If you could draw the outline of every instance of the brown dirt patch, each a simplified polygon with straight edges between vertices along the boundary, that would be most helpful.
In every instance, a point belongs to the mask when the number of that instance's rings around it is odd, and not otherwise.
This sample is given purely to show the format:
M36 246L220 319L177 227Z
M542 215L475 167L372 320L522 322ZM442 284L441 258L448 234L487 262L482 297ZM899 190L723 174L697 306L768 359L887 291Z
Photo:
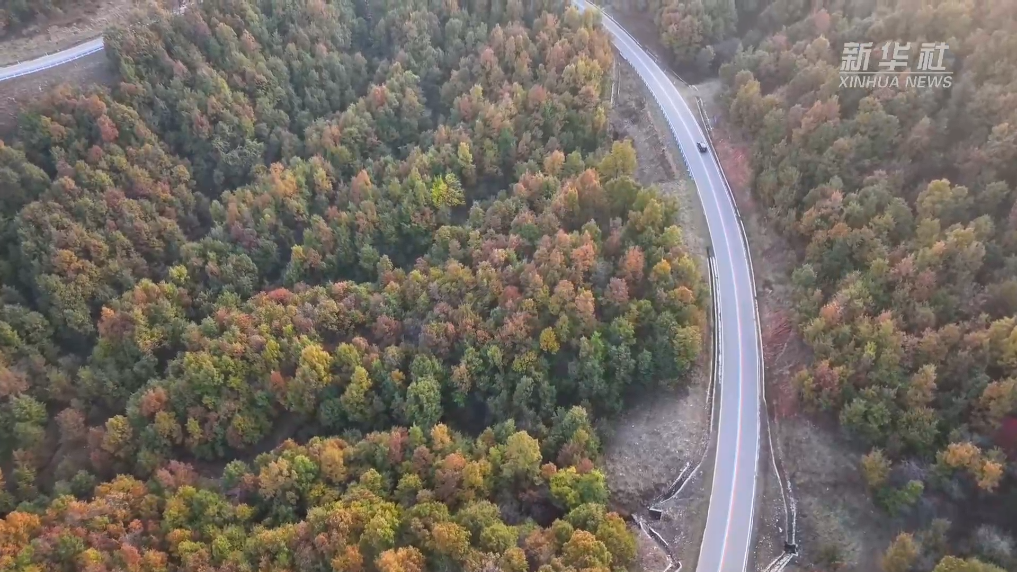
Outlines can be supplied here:
M892 522L874 506L859 475L858 461L861 454L841 437L834 423L819 423L799 411L791 380L797 371L811 362L812 354L793 326L790 276L797 264L796 247L777 233L763 208L753 197L750 160L751 144L725 123L723 110L718 102L720 83L715 79L697 86L708 116L715 123L713 133L717 155L731 184L746 231L754 265L764 348L767 399L770 410L773 444L782 454L784 468L793 488L798 510L797 537L800 553L785 570L790 571L835 570L846 572L869 572L879 569L878 557L895 534ZM764 568L782 550L784 518L780 492L765 442L761 460L761 494L757 534L756 569ZM694 92L687 88L682 91L691 107L694 103Z
M630 523L629 528L631 533L635 536L637 544L637 569L644 571L662 571L667 567L668 561L667 556L662 548L653 540L646 535L642 533L638 525Z
M679 204L678 224L682 229L685 242L690 251L699 259L705 276L706 263L706 249L710 245L708 229L698 193L684 166L680 150L671 133L666 120L645 85L631 66L617 55L617 96L609 118L611 127L617 138L630 138L636 150L639 163L636 176L641 184L658 186L662 192L675 197Z
M686 463L698 464L706 445L708 412L705 407L708 377L703 368L699 368L689 389L676 392L661 391L637 400L613 427L614 432L608 440L605 450L605 463L614 505L630 513L637 513L647 518L646 507L673 482ZM646 519L671 545L675 556L686 566L694 566L704 528L709 499L709 480L713 464L707 461L693 480L689 481L678 498L665 503L663 520L656 522ZM645 570L649 572L662 572L662 568Z
M610 124L616 138L631 140L636 151L638 160L636 179L643 185L657 185L678 181L677 167L668 155L668 150L661 146L660 137L653 126L644 94L636 89L642 84L629 64L619 58L616 71L617 93L616 100L610 116Z
M605 448L605 466L608 473L613 503L630 514L640 512L659 494L663 492L677 476L686 462L697 463L701 454L706 431L707 413L705 409L707 380L705 373L700 371L694 376L690 389L670 392L662 391L636 399L614 426Z
M99 52L58 67L8 81L0 82L0 138L8 138L16 130L18 113L21 108L58 84L65 83L83 87L90 84L112 85L115 75L104 53Z
M829 427L815 423L801 415L783 420L778 432L786 452L785 465L795 487L799 508L799 530L802 553L798 561L787 569L804 571L818 569L837 570L845 572L870 572L879 569L879 556L899 531L893 520L874 506L865 490L858 468L860 454Z
M638 10L631 6L633 0L605 0L600 2L603 10L624 27L626 31L640 43L647 52L651 54L665 71L680 78L691 79L695 76L699 76L701 72L686 67L676 66L673 61L671 52L660 39L660 33L654 21L654 14L644 10Z
M46 55L74 46L102 35L104 29L121 22L127 17L130 9L135 4L135 0L99 0L79 5L58 17L42 21L0 40L0 67Z
M660 35L651 13L644 11L629 10L618 7L612 3L604 7L613 19L623 26L628 33L639 41L646 50L657 57L662 62L666 61L662 57L670 53L660 40Z
M677 498L664 504L663 520L654 524L654 528L671 544L675 557L682 565L682 570L695 570L697 565L708 514L713 473L713 454L715 443L711 441L709 453L699 472L692 477ZM659 572L663 569L657 569L649 572Z
M709 436L706 400L711 349L707 340L700 366L694 374L688 388L675 392L660 391L637 398L620 419L614 421L605 448L605 464L615 506L622 510L647 517L646 506L672 483L686 463L698 464ZM699 260L705 278L707 270L706 249L709 237L696 189L685 172L680 153L666 125L666 121L645 86L628 63L617 56L616 80L617 90L610 118L611 127L617 137L632 139L639 163L636 177L643 185L656 185L662 192L676 197L679 203L678 225L682 228L687 247ZM660 533L671 546L675 556L687 570L694 569L707 514L712 455L678 497L665 504L663 520L656 522L647 518L647 523ZM667 564L662 549L636 527L640 550L641 570L661 572Z

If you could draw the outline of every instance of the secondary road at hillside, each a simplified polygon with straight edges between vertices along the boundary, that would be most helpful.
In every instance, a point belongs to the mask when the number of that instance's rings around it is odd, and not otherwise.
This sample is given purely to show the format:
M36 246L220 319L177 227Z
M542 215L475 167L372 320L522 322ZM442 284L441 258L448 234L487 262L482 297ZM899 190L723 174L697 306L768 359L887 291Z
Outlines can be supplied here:
M102 36L59 52L0 68L0 82L31 74L62 65L103 50L104 44Z
M745 572L753 546L754 511L760 446L761 362L754 287L748 250L741 234L737 213L714 155L698 153L696 143L707 141L694 114L669 78L648 53L614 20L604 13L603 24L613 37L615 46L646 84L659 104L684 155L704 208L718 271L716 301L721 311L720 372L720 408L715 466L707 521L696 572ZM583 0L573 0L582 11L590 5Z
M104 47L103 37L96 38L66 49L59 52L0 68L0 82L42 71L65 64L89 55L102 51ZM188 6L188 2L182 2L178 8L173 11L177 13L184 13Z

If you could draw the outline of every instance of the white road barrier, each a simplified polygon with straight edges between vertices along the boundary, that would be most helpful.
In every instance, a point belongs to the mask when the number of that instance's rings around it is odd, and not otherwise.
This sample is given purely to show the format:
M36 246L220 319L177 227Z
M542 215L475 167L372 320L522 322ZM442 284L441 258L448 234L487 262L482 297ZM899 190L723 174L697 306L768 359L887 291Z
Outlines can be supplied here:
M755 508L761 443L762 372L761 349L753 274L749 252L733 198L714 155L689 151L707 139L693 113L668 76L621 26L604 13L603 22L621 56L628 61L646 84L667 121L702 202L717 265L719 302L723 327L719 358L722 367L717 446L707 521L697 565L697 572L745 572L754 549ZM584 0L572 0L582 10L592 7Z
M101 51L104 49L103 37L99 37L59 52L47 55L28 61L15 64L0 68L0 81L5 81L53 68L76 60Z

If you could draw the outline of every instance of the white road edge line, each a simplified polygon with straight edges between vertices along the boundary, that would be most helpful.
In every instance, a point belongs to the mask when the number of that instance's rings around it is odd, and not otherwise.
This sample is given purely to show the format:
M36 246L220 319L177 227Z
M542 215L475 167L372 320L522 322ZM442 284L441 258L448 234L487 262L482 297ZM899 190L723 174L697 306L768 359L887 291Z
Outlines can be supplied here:
M674 108L678 108L669 92L661 82L659 75L662 71L651 58L652 65L647 64L647 56L644 50L632 48L632 44L639 45L613 18L598 7L596 7L603 19L619 31L612 30L610 26L606 26L610 32L628 48L640 61L650 73L649 74L663 95ZM760 420L757 414L757 430L755 442L755 463L751 499L750 520L754 520L755 501L758 478L758 461ZM737 423L736 437L735 474L741 458L740 451L742 428L742 420L740 414ZM726 544L732 521L729 517L726 523L726 532L721 545L722 549L719 562L720 568L723 568L723 562L726 555ZM700 139L685 121L681 114L677 114L680 122L691 139L696 140ZM756 339L757 348L760 348L758 313L756 309L753 292L753 316L755 320ZM733 275L734 271L732 252L730 243L725 240L725 246L728 256L728 262ZM742 328L741 311L739 304L735 304L735 319L740 332ZM733 511L736 487L732 486L730 498L728 502L728 512L730 515ZM742 384L738 383L738 394L739 412L743 410L743 389ZM709 183L714 189L718 188L708 168L703 170ZM723 216L719 217L724 236L730 236ZM717 197L713 195L713 205L718 212L722 212ZM742 346L738 344L737 361L741 366L742 356ZM743 559L742 570L747 569L748 555L749 551L746 551ZM691 111L683 98L679 97L683 108L691 115ZM755 365L758 385L760 371L759 360L758 358ZM675 127L665 110L664 115L673 131ZM707 523L714 504L711 498L708 510ZM720 425L723 426L724 407L721 407L720 415ZM585 0L573 0L574 3L584 8ZM700 200L705 205L704 192L698 192ZM740 227L740 237L745 242L744 231ZM676 89L668 78L667 82L671 89ZM749 266L750 279L752 275L751 261L749 261ZM690 177L695 181L695 177L689 168ZM715 470L714 475L714 482L719 476ZM727 189L730 197L730 190L724 185L719 188ZM732 205L737 216L737 205ZM745 258L750 258L750 254L747 250ZM755 285L753 278L752 285L754 291ZM702 545L701 547L700 561L702 558ZM708 231L710 225L707 217ZM711 158L716 162L716 157ZM756 407L760 407L757 402Z
M735 466L737 467L741 459L740 451L742 428L743 430L741 416L739 415L736 425L737 429L736 434ZM732 523L732 519L728 518L725 525L725 534L721 546L721 551L719 564L721 569L723 569L724 560L726 556L726 545ZM663 95L673 107L676 107L674 100L661 82L656 73L652 73L652 78L660 89ZM609 16L601 11L602 15L622 30L623 35L617 35L623 42L628 43L627 33ZM732 486L730 498L728 500L728 514L733 513L734 509L735 493L736 487ZM697 139L696 135L688 126L680 114L678 118L682 124L690 138ZM739 306L736 303L735 318L738 325L738 330L742 331L742 325L741 314ZM738 392L739 412L743 406L743 391L742 384L738 383ZM730 265L734 257L729 243L725 240L725 248L728 255L728 264ZM708 169L704 169L707 179L713 188L717 188L716 183L710 174ZM725 236L730 236L723 217L720 217L722 230ZM740 365L742 360L741 344L738 344L738 349L736 362ZM721 421L721 425L723 425L722 421L725 408L721 407L720 415ZM722 210L714 197L714 205L718 211ZM711 498L708 515L714 504ZM633 50L636 56L640 57L639 50ZM655 71L653 67L647 66L651 73ZM743 563L742 569L746 569L747 561ZM698 193L702 201L704 193ZM714 481L718 478L716 471L714 474ZM753 490L752 498L754 499L755 495L755 490ZM665 112L665 118L670 119ZM734 271L733 265L731 268L733 275ZM757 362L757 376L758 374L758 360ZM669 85L674 89L673 83ZM660 68L654 63L654 67ZM644 66L647 61L643 60ZM631 45L626 46L631 49ZM754 501L753 503L753 513L754 511ZM688 110L687 104L685 109ZM682 100L683 105L685 100Z

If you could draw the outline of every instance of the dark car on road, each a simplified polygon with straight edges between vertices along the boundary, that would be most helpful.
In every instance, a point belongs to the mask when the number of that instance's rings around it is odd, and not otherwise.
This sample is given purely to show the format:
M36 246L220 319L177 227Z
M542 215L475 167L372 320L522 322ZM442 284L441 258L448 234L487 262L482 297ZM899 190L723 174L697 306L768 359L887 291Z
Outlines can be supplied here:
M708 151L708 147L702 142L697 142L697 147L700 153L705 153Z

